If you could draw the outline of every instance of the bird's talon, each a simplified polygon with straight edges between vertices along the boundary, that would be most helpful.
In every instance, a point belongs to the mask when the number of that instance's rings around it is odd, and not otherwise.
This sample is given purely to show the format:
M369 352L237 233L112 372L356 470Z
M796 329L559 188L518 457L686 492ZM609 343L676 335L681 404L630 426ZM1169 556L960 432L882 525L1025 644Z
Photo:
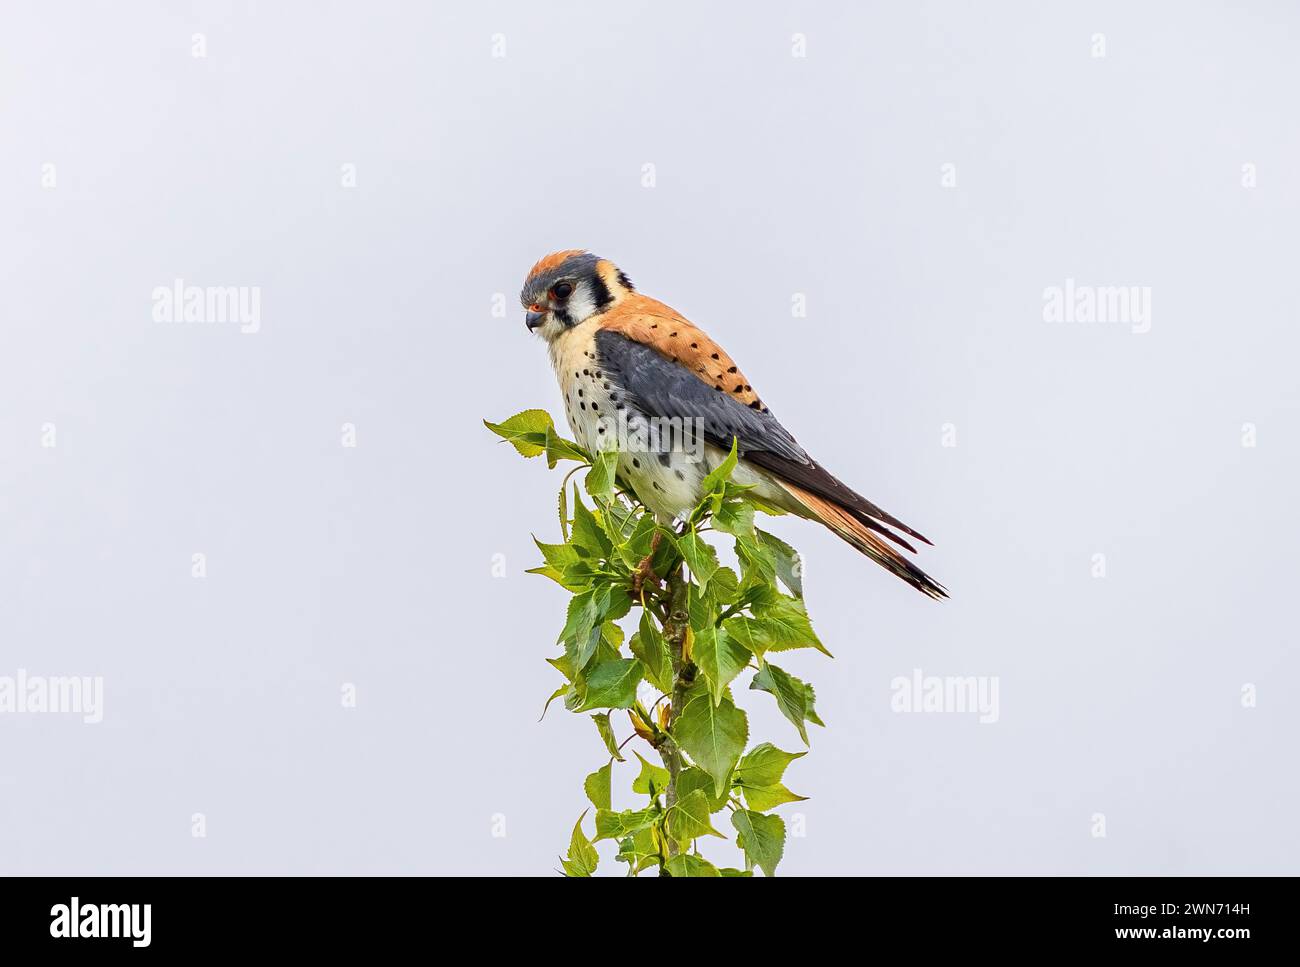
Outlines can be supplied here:
M653 551L642 559L632 574L631 593L634 598L639 598L645 585L648 581L652 587L659 585L659 579L652 569Z

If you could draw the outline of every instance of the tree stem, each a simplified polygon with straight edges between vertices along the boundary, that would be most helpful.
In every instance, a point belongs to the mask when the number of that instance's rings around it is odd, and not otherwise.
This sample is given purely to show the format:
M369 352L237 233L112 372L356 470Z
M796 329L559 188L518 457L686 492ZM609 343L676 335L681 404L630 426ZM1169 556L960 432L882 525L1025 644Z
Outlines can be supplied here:
M688 603L689 583L680 564L666 577L666 587L669 603L664 630L672 661L673 685L668 722L668 735L660 746L660 753L670 777L666 797L666 807L670 809L678 802L677 786L682 767L682 757L672 737L673 730L684 703L686 691L694 677L694 665L684 659L683 653L689 622ZM678 845L670 840L668 846L670 857L679 854Z

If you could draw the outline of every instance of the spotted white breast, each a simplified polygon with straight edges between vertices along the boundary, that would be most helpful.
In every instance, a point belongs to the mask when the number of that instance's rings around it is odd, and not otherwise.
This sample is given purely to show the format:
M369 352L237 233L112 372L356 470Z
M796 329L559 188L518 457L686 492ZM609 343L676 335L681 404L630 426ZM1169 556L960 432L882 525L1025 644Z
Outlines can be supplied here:
M550 345L550 354L564 398L567 419L577 442L593 452L613 447L620 450L619 473L631 485L639 499L665 521L692 509L699 500L701 480L724 456L712 446L684 446L666 430L662 432L652 416L641 411L600 366L594 336L599 320L591 319L558 336Z

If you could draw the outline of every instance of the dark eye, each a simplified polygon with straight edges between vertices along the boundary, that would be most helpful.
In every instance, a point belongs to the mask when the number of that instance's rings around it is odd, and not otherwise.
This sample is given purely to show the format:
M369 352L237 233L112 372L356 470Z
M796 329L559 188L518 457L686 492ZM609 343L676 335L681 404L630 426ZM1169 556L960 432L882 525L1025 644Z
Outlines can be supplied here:
M566 299L571 295L573 288L572 284L565 282L561 282L552 287L551 294L558 299Z

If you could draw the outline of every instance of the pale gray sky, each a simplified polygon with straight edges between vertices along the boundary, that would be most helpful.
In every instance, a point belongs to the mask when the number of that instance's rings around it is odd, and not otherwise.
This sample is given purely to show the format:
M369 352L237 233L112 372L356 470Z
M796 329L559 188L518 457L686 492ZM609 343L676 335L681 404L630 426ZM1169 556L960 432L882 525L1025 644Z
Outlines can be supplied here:
M590 247L711 332L806 448L841 477L936 541L921 563L954 593L930 603L812 525L780 520L772 528L805 552L810 611L835 661L808 651L785 662L816 685L825 728L787 774L805 835L788 842L782 873L1297 873L1295 550L1300 393L1295 278L1300 187L1295 10L1284 3L894 4L494 3L9 4L0 18L0 271L4 272L0 410L0 676L103 676L103 722L56 714L0 714L0 873L551 872L583 807L582 779L602 758L587 717L538 712L558 677L544 661L563 619L563 593L536 576L530 533L553 540L556 475L497 446L478 421L536 406L562 411L542 345L526 334L515 296L531 262L553 248ZM891 712L891 680L922 673L997 677L999 718ZM154 322L152 292L175 283L260 288L260 326ZM1149 288L1149 332L1141 324L1045 322L1044 289L1072 286ZM800 740L768 703L743 694L754 734L794 749ZM792 294L806 295L807 318L791 318Z

